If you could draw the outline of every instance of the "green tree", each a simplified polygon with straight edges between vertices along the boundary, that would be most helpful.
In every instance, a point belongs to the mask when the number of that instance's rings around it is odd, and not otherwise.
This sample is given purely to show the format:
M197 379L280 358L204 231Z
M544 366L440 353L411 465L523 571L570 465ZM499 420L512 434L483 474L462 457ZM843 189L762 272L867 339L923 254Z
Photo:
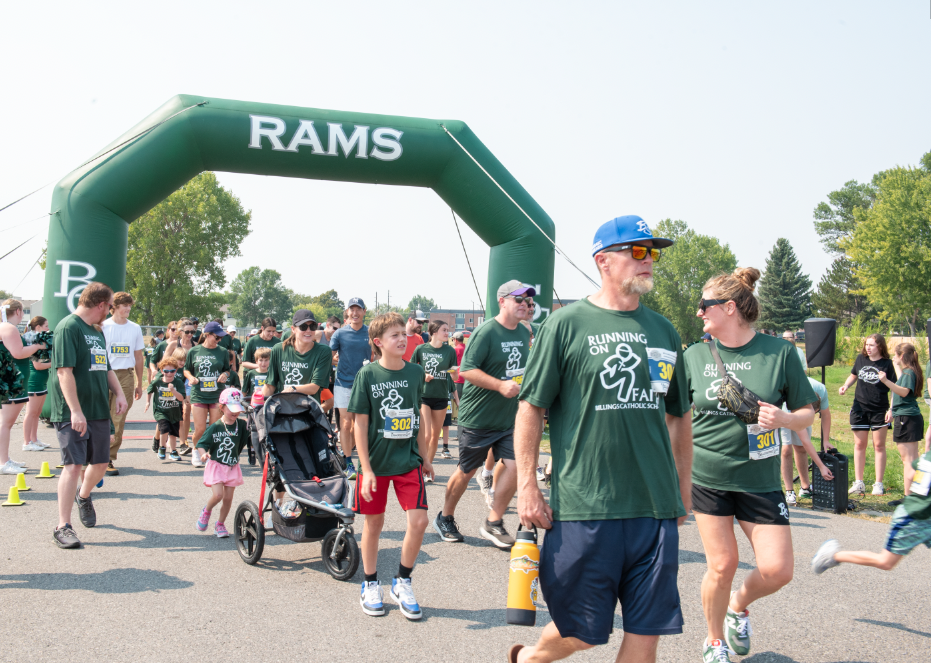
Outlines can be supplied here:
M756 326L760 328L781 331L798 329L810 314L811 279L802 273L800 264L788 240L780 237L767 257L765 271L759 283L760 316Z
M847 251L856 264L856 274L869 301L879 308L883 318L891 323L906 322L914 336L917 323L931 307L931 290L928 286L931 281L931 172L925 168L899 167L886 172L879 184L876 201L870 209L857 212L857 226ZM928 159L926 154L921 164Z
M291 291L284 287L280 273L272 269L264 269L254 266L244 270L232 280L230 288L230 304L229 313L242 324L258 325L267 315L282 321L290 318L293 304Z
M654 289L642 298L644 304L668 318L676 328L684 342L689 343L698 340L702 334L702 321L695 316L704 284L711 277L724 272L731 272L736 266L736 258L726 244L722 246L716 238L699 234L687 227L684 221L667 219L658 223L653 229L655 236L673 239L676 244L664 250L661 260L654 265Z
M875 311L864 295L860 293L860 284L855 275L852 262L844 257L835 258L829 271L821 278L816 291L811 294L812 314L820 317L833 318L843 325L849 325L856 319L867 320L875 317Z
M196 316L202 319L218 317L226 297L217 290L227 285L223 267L225 260L240 255L240 242L250 231L251 212L243 209L237 197L219 185L214 173L206 172L198 175L129 226L126 284L136 303L132 311L132 319L142 324L162 323L183 315Z
M320 313L323 317L319 320L324 320L332 314L342 319L345 308L344 302L340 299L336 290L332 289L306 300L311 304L319 306ZM317 311L315 311L315 316L317 315Z
M407 311L413 311L420 310L424 312L428 312L437 307L434 300L418 294L413 297L408 304Z
M845 256L844 243L852 237L856 226L855 210L866 210L871 207L876 195L876 185L867 183L861 184L854 180L845 183L843 189L828 193L828 202L820 202L814 211L814 226L822 244L827 251L837 256Z
M0 301L14 297L13 296L13 294L1 289L0 290Z

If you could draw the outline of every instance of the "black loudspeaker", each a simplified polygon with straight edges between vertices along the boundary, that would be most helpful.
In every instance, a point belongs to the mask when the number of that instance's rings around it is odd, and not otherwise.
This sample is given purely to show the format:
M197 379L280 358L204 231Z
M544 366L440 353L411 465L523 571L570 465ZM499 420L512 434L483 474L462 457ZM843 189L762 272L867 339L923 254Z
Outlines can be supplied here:
M829 452L820 452L819 457L833 475L833 479L829 481L825 480L818 469L812 465L811 472L812 506L814 510L827 511L840 514L848 511L848 461L847 457L834 450Z
M834 365L836 340L836 320L825 318L810 318L804 321L807 366L810 368L817 367L829 366ZM928 325L931 327L931 320Z

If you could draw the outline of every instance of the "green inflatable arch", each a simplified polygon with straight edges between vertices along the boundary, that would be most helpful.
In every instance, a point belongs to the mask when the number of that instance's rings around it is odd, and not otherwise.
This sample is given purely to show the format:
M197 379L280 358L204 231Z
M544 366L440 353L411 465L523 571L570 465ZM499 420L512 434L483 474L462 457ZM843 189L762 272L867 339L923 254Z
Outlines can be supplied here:
M52 326L74 309L81 289L92 280L102 281L117 290L124 289L128 225L199 173L207 170L376 184L430 187L490 246L486 307L489 318L497 313L496 288L511 278L537 286L535 319L540 322L551 310L554 254L555 231L552 220L463 122L355 113L178 95L57 184L52 199L43 309Z

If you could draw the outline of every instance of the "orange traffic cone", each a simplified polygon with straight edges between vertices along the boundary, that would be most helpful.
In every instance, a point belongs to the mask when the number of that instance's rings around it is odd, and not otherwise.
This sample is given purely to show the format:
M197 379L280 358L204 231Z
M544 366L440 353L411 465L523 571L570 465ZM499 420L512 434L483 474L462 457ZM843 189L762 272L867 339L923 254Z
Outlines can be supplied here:
M14 486L9 488L8 499L6 502L2 503L2 506L20 506L26 504L26 503L20 500L19 493L18 489Z
M26 485L25 477L25 473L18 473L16 481L15 486L19 492L29 491L31 488Z

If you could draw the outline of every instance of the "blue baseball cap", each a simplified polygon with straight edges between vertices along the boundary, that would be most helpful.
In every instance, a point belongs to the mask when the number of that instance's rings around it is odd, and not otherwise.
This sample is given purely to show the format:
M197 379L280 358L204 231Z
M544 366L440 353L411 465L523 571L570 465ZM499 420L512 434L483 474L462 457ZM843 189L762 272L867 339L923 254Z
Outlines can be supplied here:
M674 241L664 238L658 238L654 237L648 225L641 217L634 215L628 215L615 218L602 225L597 231L594 237L592 249L592 256L613 245L639 242L652 239L652 246L656 248L664 248L672 245Z
M209 334L213 334L219 337L227 336L227 333L220 324L214 321L209 321L205 326L202 333Z
M349 301L347 305L347 309L353 306L357 306L364 310L366 309L364 302L361 298L357 297L352 297Z

